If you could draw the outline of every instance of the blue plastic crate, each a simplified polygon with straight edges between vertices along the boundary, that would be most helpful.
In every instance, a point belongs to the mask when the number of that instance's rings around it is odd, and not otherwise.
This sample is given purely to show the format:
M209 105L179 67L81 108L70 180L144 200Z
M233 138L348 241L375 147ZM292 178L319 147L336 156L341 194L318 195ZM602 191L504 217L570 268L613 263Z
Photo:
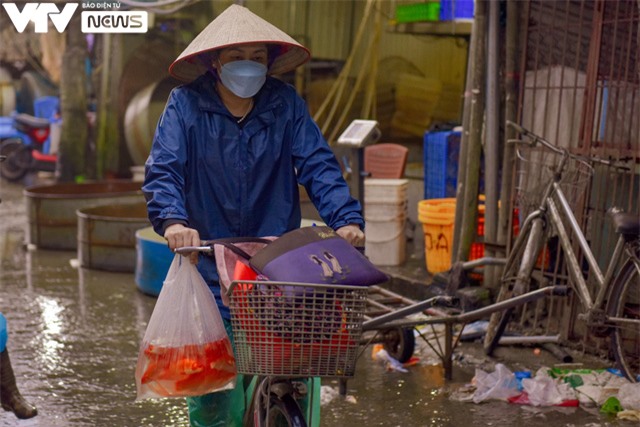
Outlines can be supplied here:
M14 117L0 117L0 134L4 138L22 138L24 139L22 135L15 129L14 124Z
M441 0L440 5L440 21L446 21L458 19L470 19L474 17L474 0Z
M47 96L38 98L34 102L34 115L37 117L49 119L53 118L58 113L59 107L59 97L55 96Z
M425 199L456 197L458 169L461 138L461 132L451 131L446 131L442 132L427 132L424 136L424 193ZM484 193L484 157L482 154L481 159L479 189L480 193Z
M455 197L456 191L461 132L445 131L447 132L427 132L424 136L424 193L425 199Z

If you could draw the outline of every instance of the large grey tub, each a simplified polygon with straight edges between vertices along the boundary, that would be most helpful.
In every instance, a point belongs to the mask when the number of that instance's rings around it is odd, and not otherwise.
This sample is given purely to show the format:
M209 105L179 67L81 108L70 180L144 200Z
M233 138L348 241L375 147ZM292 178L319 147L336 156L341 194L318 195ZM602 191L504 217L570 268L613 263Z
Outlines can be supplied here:
M26 201L28 219L27 242L43 249L66 250L77 250L77 210L98 205L111 205L144 201L140 187L142 183L127 181L106 181L93 183L79 184L70 183L36 186L30 187L24 190Z
M107 206L96 206L77 210L78 224L78 257L81 267L104 270L126 272L134 272L136 263L136 231L150 225L147 216L146 204L142 202L127 204L122 204Z

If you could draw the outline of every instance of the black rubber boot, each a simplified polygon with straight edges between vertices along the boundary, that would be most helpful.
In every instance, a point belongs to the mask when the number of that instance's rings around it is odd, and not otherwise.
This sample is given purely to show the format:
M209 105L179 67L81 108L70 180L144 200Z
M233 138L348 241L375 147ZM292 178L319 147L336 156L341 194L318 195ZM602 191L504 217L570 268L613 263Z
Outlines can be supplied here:
M24 419L32 418L37 415L37 409L23 398L18 390L15 378L7 350L5 349L0 355L0 400L2 408L6 411L10 411L14 413L17 418Z

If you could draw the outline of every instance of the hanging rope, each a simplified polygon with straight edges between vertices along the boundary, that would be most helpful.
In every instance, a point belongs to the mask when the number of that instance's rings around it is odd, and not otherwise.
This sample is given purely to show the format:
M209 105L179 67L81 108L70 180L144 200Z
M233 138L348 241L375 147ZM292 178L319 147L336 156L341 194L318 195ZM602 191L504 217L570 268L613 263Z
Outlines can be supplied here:
M327 131L331 130L330 136L327 138L330 144L334 142L336 136L342 131L342 127L349 113L358 92L368 72L368 81L365 93L365 101L361 113L363 118L371 118L375 113L375 85L377 70L378 55L377 54L382 24L381 14L378 9L380 0L367 0L362 18L350 53L339 75L322 104L314 115L314 120L318 123L323 134L327 135ZM365 49L364 57L354 85L350 84L351 71L354 64L354 58L360 51L363 40L365 34L371 34ZM377 10L374 31L369 31L371 26L371 14L373 10ZM349 94L345 106L341 105L346 87ZM343 108L342 114L334 121L335 116L339 107Z

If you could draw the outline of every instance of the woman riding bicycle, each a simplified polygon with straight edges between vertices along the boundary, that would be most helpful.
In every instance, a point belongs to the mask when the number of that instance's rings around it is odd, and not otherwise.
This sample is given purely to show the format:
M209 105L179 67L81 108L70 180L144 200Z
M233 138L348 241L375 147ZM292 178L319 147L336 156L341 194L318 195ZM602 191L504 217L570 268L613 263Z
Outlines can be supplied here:
M306 104L291 86L271 76L291 71L311 58L309 51L286 34L243 7L233 4L207 26L192 42L170 67L169 72L175 77L190 82L173 90L158 125L146 167L143 189L147 202L149 217L156 231L166 238L171 249L200 245L201 241L227 237L260 236L277 236L299 227L301 219L298 184L304 186L324 221L353 245L362 246L364 242L363 221L359 202L352 197L334 155L308 111ZM192 426L241 426L245 406L243 380L239 377L234 390L187 399L190 421ZM199 259L198 268L216 297L230 337L229 310L222 303L215 262L212 258L204 256ZM197 262L198 253L192 253L192 262Z

